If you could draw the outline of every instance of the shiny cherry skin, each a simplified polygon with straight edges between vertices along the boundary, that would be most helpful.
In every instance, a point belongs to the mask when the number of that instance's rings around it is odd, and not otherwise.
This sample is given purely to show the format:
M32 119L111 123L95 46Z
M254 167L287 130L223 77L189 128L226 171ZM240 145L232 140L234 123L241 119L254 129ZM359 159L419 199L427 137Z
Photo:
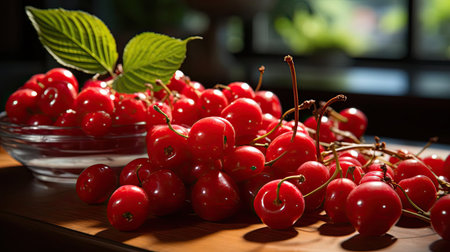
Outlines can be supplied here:
M161 102L155 102L148 107L147 114L146 122L147 124L147 129L149 129L154 126L157 125L167 125L166 118L160 113L154 109L154 106L157 106L160 110L166 114L170 121L172 121L172 111L168 104Z
M98 111L96 112L91 112L84 115L81 122L81 128L83 132L87 135L96 137L100 137L105 135L110 131L112 124L112 119L110 115L104 111Z
M233 126L226 119L219 117L207 117L201 119L194 123L189 132L188 137L188 145L194 158L207 159L213 160L222 158L226 152L230 151L234 148L235 140L235 132Z
M204 160L200 159L195 159L197 160L193 160L189 167L186 171L183 177L183 181L188 185L193 185L200 177L209 172L214 170L215 171L219 171L223 170L223 163L221 159L214 159L212 160L208 159Z
M152 172L156 171L157 169L153 167L150 163L148 158L138 158L133 160L126 164L122 170L119 176L119 185L133 185L140 186L140 182L146 180Z
M292 134L293 130L293 128L285 121L283 121L281 125L276 128L268 137L272 142L276 137L277 137L282 134L288 132ZM273 121L267 126L266 131L269 132L276 127L276 125L280 122L278 121Z
M333 125L332 121L327 118L329 117L323 116L321 119L319 141L329 143L336 141L337 139L335 133L330 129L334 126ZM304 123L305 126L314 130L318 129L317 128L317 124L316 120L314 116L310 116L312 117L307 118ZM312 137L315 139L315 133Z
M388 161L390 162L388 163L394 164L394 165L401 161L400 159L394 156L390 156ZM397 149L397 154L401 156L404 156L408 154L412 154L406 149L399 149L398 151Z
M253 202L260 188L270 181L275 180L275 178L272 173L265 171L262 172L246 180L239 184L239 189L243 206L244 207L248 210L252 212L254 212Z
M435 187L432 181L427 176L421 175L416 176L412 177L401 180L398 184L406 193L411 200L424 211L428 211L432 206L436 200L437 192ZM402 203L404 209L407 209L413 211L417 211L409 202L404 194L401 189L397 187L396 191L401 199Z
M108 202L107 209L107 217L111 225L115 228L121 231L130 231L135 230L141 226L146 220L149 214L149 200L144 190L140 187L133 185L123 185L118 188L111 196Z
M144 102L138 99L132 98L126 98L121 100L116 103L114 112L112 116L114 126L115 125L123 125L134 124L140 122L145 122L147 114L147 108Z
M42 84L42 80L45 76L45 74L36 74L32 76L31 75L30 79L25 82L25 84L19 89L23 89L27 88L31 89L37 92L39 97L44 90L45 86Z
M83 118L86 113L94 112L99 111L104 111L110 115L112 115L114 110L114 103L110 96L109 90L104 89L100 88L95 88L91 87L83 90L78 95L75 101L74 109L77 113L80 119Z
M200 112L194 100L189 98L184 97L178 100L173 104L172 117L172 123L175 124L181 125L185 125L189 127L193 125L196 121L200 119Z
M445 195L435 202L430 211L431 225L436 232L445 240L450 241L450 195Z
M385 165L385 164L380 162L376 160L372 163L372 164L365 168L365 173L367 173L371 171L383 171L383 165ZM388 165L386 165L387 173L388 174L389 174L391 178L394 178L394 171L392 167Z
M292 136L292 132L287 132L280 135L271 142L268 147L266 153L266 161L271 161L277 158L283 154L283 156L274 163L271 168L277 176L281 177L285 177L291 175L295 175L298 167L304 163L308 161L316 161L316 148L314 142L308 135L298 132L297 133L293 141L291 141Z
M168 86L169 89L172 90L176 91L179 93L183 92L182 91L187 85L186 80L185 82L186 77L184 73L180 70L176 70L170 80Z
M445 160L438 156L434 154L433 154L422 159L423 162L430 167L433 172L438 176L442 176L446 178L443 180L447 180L450 179L450 153L448 156L446 160Z
M52 117L57 117L66 110L74 108L75 101L77 96L77 92L72 84L68 82L58 81L54 81L49 84L41 94L37 103L40 110L45 114Z
M58 81L62 81L71 83L73 86L76 92L78 92L79 88L79 86L78 82L76 78L70 70L63 68L54 68L50 70L49 70L41 80L42 84L46 87L47 87L54 82Z
M146 134L147 151L150 163L155 167L159 169L175 169L190 159L190 155L189 151L188 142L186 138L179 135L170 129L168 125L156 125ZM174 130L184 135L188 135L188 130L182 126L176 125L172 125Z
M226 97L229 103L230 103L240 98L246 98L253 99L255 98L255 94L253 89L252 88L248 83L244 82L233 82L229 84L228 84L226 89L223 89L223 93Z
M225 155L223 161L223 170L229 175L230 175L235 182L238 183L258 174L264 170L265 164L265 159L264 155L261 151L256 148L252 146L239 146Z
M180 178L171 170L166 169L162 169L154 172L150 174L147 178L143 180L142 187L148 196L149 202L150 213L157 216L162 216L171 214L180 210L184 204L186 199L186 190L185 186Z
M392 187L383 182L372 181L359 185L350 192L347 198L346 205L346 210L347 216L350 222L361 235L370 236L380 236L385 234L399 219L402 213L402 206L400 198Z
M88 79L83 85L82 89L80 90L83 91L85 89L93 87L96 88L101 88L106 89L108 88L108 84L104 81L100 80Z
M238 98L232 102L226 107L221 111L221 117L225 118L232 124L235 131L237 137L244 135L253 134L257 132L261 129L262 123L262 113L261 109L257 103L253 100L248 98Z
M361 167L360 166L356 166L352 163L347 161L343 161L339 163L341 167L343 176L352 180L357 184L359 184L362 177L363 171ZM330 174L333 174L336 168L336 164L334 163L329 166L329 170ZM347 172L350 167L354 167L354 169L353 173L349 172Z
M76 186L76 191L79 198L83 201L89 204L99 204L105 202L114 191L117 187L117 177L113 169L107 165L103 164L95 164L83 170L77 179Z
M191 193L192 206L196 214L201 218L208 221L219 221L232 216L236 213L240 205L240 198L237 186L233 180L226 173L219 171L210 171L199 178L192 188Z
M311 192L322 185L330 178L330 174L328 168L320 162L314 161L307 161L300 166L295 173L305 176L305 180L302 182L294 181L290 181L299 188L303 195L305 195ZM322 204L325 198L326 188L322 188L324 189L319 190L305 198L305 211L310 212L319 208Z
M339 157L351 157L359 161L360 165L362 165L366 164L367 160L365 156L360 152L356 150L346 150L348 151L341 152L339 153Z
M197 105L200 111L200 117L220 116L220 115L222 111L229 103L226 97L223 93L223 92L218 89L207 89L202 92L202 93L197 101Z
M398 183L402 180L408 178L418 175L424 175L430 178L433 182L437 190L439 188L439 184L435 176L431 171L430 169L420 162L414 159L408 159L402 161L398 163L397 169L395 171L395 175L394 180Z
M31 89L19 89L13 93L9 96L5 106L5 109L8 117L12 123L21 124L26 124L29 119L34 113L38 99L37 92Z
M60 115L56 120L54 124L54 126L63 127L74 127L78 126L77 121L77 115L75 110L69 109L60 114Z
M304 213L305 203L303 196L299 189L293 184L288 181L282 182L279 191L279 201L277 201L277 188L281 180L274 180L264 185L258 192L254 200L254 210L263 223L273 229L287 229L293 226Z
M28 119L27 124L28 125L36 126L41 125L53 125L54 122L53 122L52 118L46 115L42 114L34 114Z
M189 98L193 100L195 102L197 102L201 94L205 89L203 85L200 83L196 81L190 81L184 88L181 93L183 95L187 98Z
M258 103L261 108L263 113L267 113L272 115L272 116L276 118L280 118L282 114L282 107L280 101L278 97L275 93L265 90L261 90L263 91L256 91L254 100Z
M359 180L359 184L365 183L371 181L381 181L388 182L393 181L393 177L388 173L384 174L384 172L380 170L376 170L374 171L370 171L364 174L360 181Z
M346 202L347 198L350 193L357 185L351 180L347 178L337 178L329 183L326 188L326 191L324 205L324 209L327 215L332 223L348 223L349 221L347 217L346 210Z
M365 132L367 128L368 122L366 115L360 110L356 108L348 108L341 111L340 110L340 114L346 118L347 118L347 122L339 122L338 125L339 129L346 131L349 131L358 138L362 137L362 136Z

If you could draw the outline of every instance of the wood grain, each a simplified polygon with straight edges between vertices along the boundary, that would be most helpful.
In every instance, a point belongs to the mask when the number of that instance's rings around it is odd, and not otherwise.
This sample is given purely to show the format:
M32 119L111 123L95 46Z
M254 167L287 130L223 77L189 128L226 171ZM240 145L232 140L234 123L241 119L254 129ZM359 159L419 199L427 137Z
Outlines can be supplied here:
M253 214L241 214L222 222L207 222L200 219L188 210L175 216L161 218L150 217L140 229L132 232L120 232L110 226L106 217L106 205L87 205L77 198L74 185L46 183L35 179L27 169L16 162L4 152L0 152L0 232L10 234L0 236L0 248L12 249L21 248L26 250L28 245L35 249L41 245L49 250L63 249L67 251L140 251L144 250L159 251L370 251L448 251L450 243L441 239L429 226L421 222L403 219L385 235L381 237L362 237L349 225L337 226L326 223L323 213L303 217L294 228L282 231L272 230L263 225ZM16 233L21 239L17 241Z

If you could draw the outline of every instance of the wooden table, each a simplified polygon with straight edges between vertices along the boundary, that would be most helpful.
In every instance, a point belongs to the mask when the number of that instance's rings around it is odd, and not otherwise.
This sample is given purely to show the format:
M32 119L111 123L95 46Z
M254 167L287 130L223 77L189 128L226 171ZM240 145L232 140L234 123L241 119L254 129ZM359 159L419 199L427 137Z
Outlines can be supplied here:
M335 226L323 222L324 216L303 217L295 227L289 230L281 231L272 230L262 225L255 216L242 214L222 222L205 222L193 214L184 214L163 218L150 218L139 230L131 232L120 232L110 226L106 217L106 205L88 205L80 201L76 195L74 185L46 183L39 181L25 168L11 158L4 151L0 151L0 251L56 251L141 251L145 250L160 251L367 251L371 250L388 251L450 251L450 243L441 239L429 226L417 221L409 222L401 221L384 236L375 238L366 238L361 236L350 226ZM441 151L442 155L447 155L449 150Z

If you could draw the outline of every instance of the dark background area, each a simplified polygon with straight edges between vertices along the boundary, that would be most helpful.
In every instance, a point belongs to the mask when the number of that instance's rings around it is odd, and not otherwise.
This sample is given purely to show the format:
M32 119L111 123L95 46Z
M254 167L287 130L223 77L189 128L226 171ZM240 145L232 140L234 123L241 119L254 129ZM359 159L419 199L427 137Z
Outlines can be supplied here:
M7 97L25 82L32 74L45 72L54 67L59 66L41 45L34 30L24 11L25 6L29 5L39 8L51 8L80 9L95 15L106 23L116 40L119 56L128 41L136 34L146 31L158 32L179 38L197 35L203 36L203 40L191 42L188 46L188 55L181 69L192 79L199 81L207 88L219 83L226 84L233 81L246 81L255 88L259 75L258 67L262 65L266 67L262 88L274 91L279 97L285 111L293 106L292 90L289 69L283 59L286 54L293 55L297 70L301 102L308 99L327 100L343 92L348 98L347 102L333 105L336 110L354 106L364 111L369 120L368 135L419 141L426 141L431 137L438 135L440 143L450 144L450 56L443 53L418 52L423 43L425 48L438 46L438 43L430 43L426 34L420 32L417 15L423 1L401 1L403 13L407 16L404 26L398 36L403 44L391 52L382 48L357 54L343 50L339 41L328 47L316 47L306 52L287 46L282 39L272 39L272 31L267 32L266 22L283 11L289 17L291 9L307 1L286 0L282 1L265 0L229 1L225 3L197 0L182 1L170 0L147 1L131 0L127 1L87 0L19 1L8 0L2 2L5 10L1 17L4 35L0 41L0 111L4 110ZM75 71L80 83L91 76ZM314 45L321 45L320 41L333 40L325 38L310 43ZM450 19L444 19L446 23L445 30L450 30ZM448 37L444 37L443 44L450 49ZM375 11L384 6L371 6ZM302 117L310 116L309 112L303 112ZM376 1L388 4L396 1ZM309 5L308 12L314 13ZM354 33L355 39L360 35ZM353 32L349 27L349 35Z

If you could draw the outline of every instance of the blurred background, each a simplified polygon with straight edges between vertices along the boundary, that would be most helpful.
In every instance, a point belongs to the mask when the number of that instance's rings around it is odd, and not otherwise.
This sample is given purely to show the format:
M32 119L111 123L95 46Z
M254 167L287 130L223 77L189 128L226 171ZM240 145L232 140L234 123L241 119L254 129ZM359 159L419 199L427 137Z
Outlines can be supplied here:
M309 99L326 100L340 93L347 95L347 102L333 105L336 111L353 105L365 112L369 119L368 135L419 141L426 141L431 137L438 135L440 143L450 144L450 1L446 0L233 0L225 1L195 0L67 0L25 1L3 0L2 5L5 10L0 17L4 34L0 40L0 111L4 110L7 97L25 82L32 74L44 72L58 65L41 45L34 30L25 14L24 7L80 9L97 16L109 27L116 40L120 56L127 42L136 34L146 31L153 31L180 38L196 35L203 36L204 40L188 43L188 54L181 70L192 79L199 81L207 88L219 83L226 84L233 81L246 81L255 88L259 77L258 68L263 64L266 69L263 81L263 88L275 92L281 100L284 110L293 107L291 80L289 68L282 58L288 54L294 57L299 85L301 101ZM74 71L81 83L91 76ZM310 112L303 112L302 118L309 116Z

